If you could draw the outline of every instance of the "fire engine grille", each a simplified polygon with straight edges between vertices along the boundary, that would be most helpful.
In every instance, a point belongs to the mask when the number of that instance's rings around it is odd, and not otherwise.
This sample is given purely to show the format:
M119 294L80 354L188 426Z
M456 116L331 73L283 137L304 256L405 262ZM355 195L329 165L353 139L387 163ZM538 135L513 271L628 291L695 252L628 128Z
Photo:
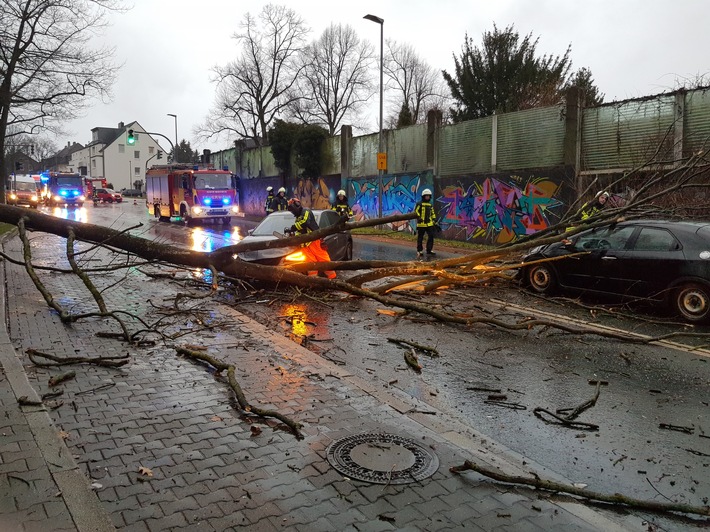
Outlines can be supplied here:
M326 452L329 463L338 471L346 477L377 484L403 484L415 482L429 477L437 471L439 464L437 456L414 440L403 438L397 435L378 433L366 433L346 437L331 443Z
M228 214L228 211L223 209L213 209L209 210L208 214L213 215L224 215Z

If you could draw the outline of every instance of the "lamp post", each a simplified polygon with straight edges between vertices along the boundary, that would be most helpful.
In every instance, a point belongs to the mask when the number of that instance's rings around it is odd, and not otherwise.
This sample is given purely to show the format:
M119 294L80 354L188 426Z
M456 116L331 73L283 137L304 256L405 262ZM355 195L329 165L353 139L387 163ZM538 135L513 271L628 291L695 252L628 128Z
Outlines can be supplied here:
M170 116L174 118L175 128L175 144L173 150L173 163L177 163L177 156L178 138L178 134L177 115L175 114L168 113L167 116Z
M380 48L380 78L379 101L379 144L377 161L379 181L378 186L378 217L382 218L382 185L383 165L380 159L384 157L383 135L382 137L383 129L383 31L384 19L371 14L367 14L363 18L379 24L381 29Z

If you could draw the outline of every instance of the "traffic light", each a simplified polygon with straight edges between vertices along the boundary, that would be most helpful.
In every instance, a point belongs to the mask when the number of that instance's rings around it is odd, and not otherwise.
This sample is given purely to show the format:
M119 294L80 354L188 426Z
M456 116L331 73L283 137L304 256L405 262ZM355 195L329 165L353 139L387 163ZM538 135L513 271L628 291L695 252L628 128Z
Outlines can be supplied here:
M35 147L33 143L31 146L30 144L30 148L31 154L33 157L35 153Z
M130 145L134 145L136 141L134 134L134 131L131 129L128 130L127 140L127 144Z
M157 155L157 159L162 159L163 152L160 150L158 150Z

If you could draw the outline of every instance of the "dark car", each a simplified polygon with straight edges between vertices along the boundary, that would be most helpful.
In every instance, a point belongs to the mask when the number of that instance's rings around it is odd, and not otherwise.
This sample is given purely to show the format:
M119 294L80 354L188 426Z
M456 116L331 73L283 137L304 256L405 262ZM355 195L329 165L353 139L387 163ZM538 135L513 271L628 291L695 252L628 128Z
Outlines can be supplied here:
M523 258L523 262L530 262L551 258L558 258L576 254L578 256L524 266L521 270L522 281L533 291L544 294L552 293L558 288L597 294L620 296L626 300L639 300L663 303L687 321L697 323L710 321L710 223L648 220L634 220L588 230L561 242L534 248Z
M142 191L138 189L122 189L121 194L125 197L141 197L142 195Z
M303 254L299 252L300 246L295 246L242 252L237 255L237 259L250 262L273 266L292 264L305 261ZM294 215L287 211L273 212L262 220L258 226L249 232L249 235L242 240L243 243L273 240L277 238L273 232L283 233L285 228L291 227L295 221ZM323 240L332 261L347 261L352 259L353 241L349 231L344 231L326 236ZM313 210L313 214L318 222L320 228L325 228L337 224L342 218L333 210Z
M99 201L110 203L121 203L123 198L121 194L117 192L112 189L104 188L97 188L97 194Z

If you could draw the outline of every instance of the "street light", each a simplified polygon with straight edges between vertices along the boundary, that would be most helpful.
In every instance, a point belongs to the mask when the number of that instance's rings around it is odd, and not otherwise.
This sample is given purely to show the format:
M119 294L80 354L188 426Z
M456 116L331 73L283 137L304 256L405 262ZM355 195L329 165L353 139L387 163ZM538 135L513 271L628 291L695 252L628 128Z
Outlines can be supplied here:
M175 144L173 152L173 163L177 163L177 156L178 138L178 134L177 115L175 114L168 113L167 116L170 116L174 118L175 128Z
M382 204L381 197L383 166L384 166L381 161L381 157L385 158L384 153L383 138L382 134L383 130L383 29L384 19L371 14L367 14L363 18L379 24L381 29L380 50L380 83L379 106L379 137L378 160L379 190L380 197L378 203L378 217L382 218ZM386 158L384 160L386 163Z

